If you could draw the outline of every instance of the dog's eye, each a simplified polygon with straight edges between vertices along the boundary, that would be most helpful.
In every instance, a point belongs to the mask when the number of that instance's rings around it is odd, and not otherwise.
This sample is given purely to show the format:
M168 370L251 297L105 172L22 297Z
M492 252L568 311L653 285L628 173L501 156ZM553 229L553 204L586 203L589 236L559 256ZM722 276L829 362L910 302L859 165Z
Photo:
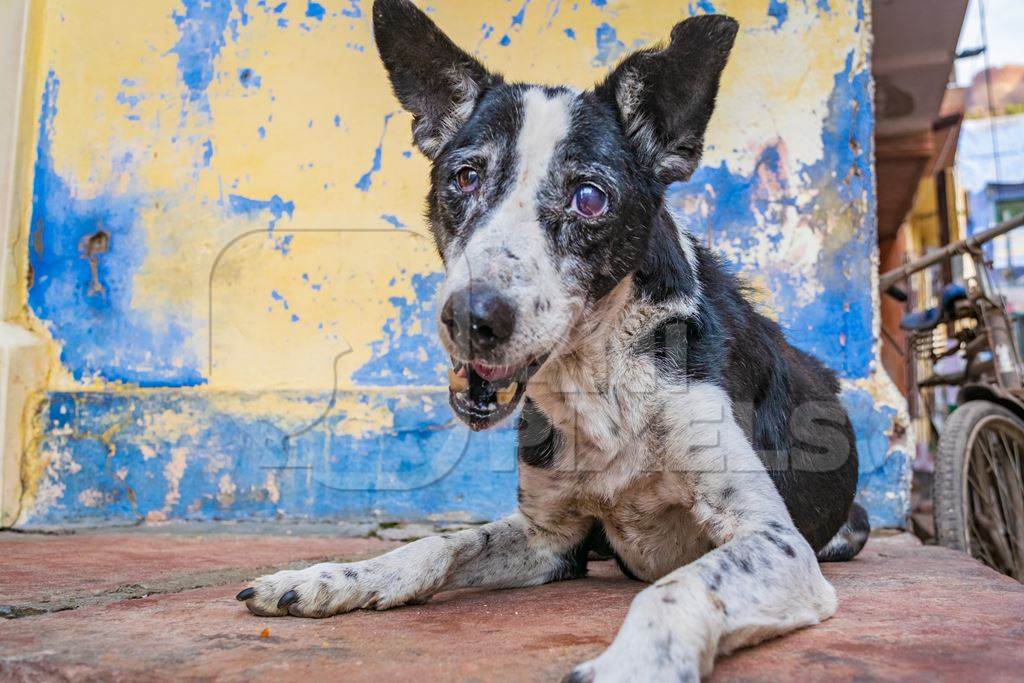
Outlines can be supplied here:
M458 170L455 177L456 182L460 190L466 194L470 194L474 192L478 189L480 180L479 175L476 170L469 166L465 166Z
M579 186L574 192L571 203L571 209L579 215L589 218L595 218L605 214L608 207L608 199L606 193L601 189L595 185L590 183L586 183Z

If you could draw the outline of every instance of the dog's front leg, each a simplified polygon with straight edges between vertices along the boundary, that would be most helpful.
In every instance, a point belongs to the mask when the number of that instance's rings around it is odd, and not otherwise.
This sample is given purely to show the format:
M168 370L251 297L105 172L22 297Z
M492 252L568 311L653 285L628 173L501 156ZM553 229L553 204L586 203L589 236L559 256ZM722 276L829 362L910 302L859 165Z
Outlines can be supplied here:
M607 681L695 681L712 671L715 656L827 619L837 609L834 591L821 574L812 549L794 528L779 524L737 538L664 577L637 594L614 642L601 656L576 668L566 681L603 683Z
M615 640L601 656L576 668L569 676L570 681L694 681L712 672L715 656L827 619L838 607L834 590L822 575L812 548L795 527L781 497L733 416L730 405L719 389L697 386L688 391L685 402L670 406L672 419L667 419L667 443L675 445L665 478L689 489L693 495L692 516L714 549L696 560L664 576L637 595Z
M258 578L238 596L252 612L265 616L284 616L324 617L362 608L385 609L404 604L425 601L439 591L470 587L514 587L540 584L559 576L573 546L581 542L586 532L584 523L554 532L542 530L517 514L498 522L449 534L421 539L373 559L346 564L322 563L300 570L284 571Z

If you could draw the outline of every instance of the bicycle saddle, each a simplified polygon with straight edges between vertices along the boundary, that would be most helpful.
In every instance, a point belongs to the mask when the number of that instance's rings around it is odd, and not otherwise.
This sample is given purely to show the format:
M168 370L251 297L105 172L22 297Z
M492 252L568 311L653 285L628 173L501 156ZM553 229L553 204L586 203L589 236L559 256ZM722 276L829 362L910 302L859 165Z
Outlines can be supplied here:
M963 285L953 283L944 286L941 292L939 305L922 311L913 311L904 315L901 320L900 326L906 330L917 331L928 330L945 321L952 312L955 302L967 298L967 291Z

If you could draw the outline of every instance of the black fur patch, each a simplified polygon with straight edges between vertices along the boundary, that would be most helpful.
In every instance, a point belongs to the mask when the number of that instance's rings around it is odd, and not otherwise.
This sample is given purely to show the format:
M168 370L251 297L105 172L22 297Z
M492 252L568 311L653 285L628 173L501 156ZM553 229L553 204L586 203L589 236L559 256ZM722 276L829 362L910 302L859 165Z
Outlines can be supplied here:
M552 581L586 577L588 560L592 555L601 558L612 557L623 574L631 580L641 581L628 567L612 547L606 535L603 524L599 521L595 521L584 539L564 557L561 567L548 578Z
M835 375L818 361L788 344L777 324L757 313L745 298L745 287L729 273L716 255L695 243L701 292L692 318L667 320L637 344L636 351L654 356L663 372L693 380L714 383L724 388L732 401L734 413L783 498L798 530L816 551L825 546L845 522L855 491L857 472L856 444L852 426L838 397L839 385ZM684 278L680 278L677 291L669 296L690 295ZM643 294L653 299L666 294L657 287Z
M853 559L863 548L868 538L870 531L870 523L866 510L857 503L853 503L850 509L848 520L837 534L838 544L831 544L817 554L820 562L841 562Z
M527 466L538 468L550 468L558 452L561 439L546 417L530 399L526 399L519 418L518 433L518 457L520 462Z

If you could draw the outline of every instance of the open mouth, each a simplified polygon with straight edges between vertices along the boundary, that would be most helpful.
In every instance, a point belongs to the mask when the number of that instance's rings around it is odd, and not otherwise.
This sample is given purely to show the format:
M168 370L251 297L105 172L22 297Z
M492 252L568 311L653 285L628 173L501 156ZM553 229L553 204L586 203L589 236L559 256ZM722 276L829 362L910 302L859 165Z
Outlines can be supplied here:
M544 362L545 357L520 366L489 365L482 363L465 363L456 361L449 371L450 391L450 403L455 414L474 431L480 431L496 424L512 413L524 393L528 380Z

